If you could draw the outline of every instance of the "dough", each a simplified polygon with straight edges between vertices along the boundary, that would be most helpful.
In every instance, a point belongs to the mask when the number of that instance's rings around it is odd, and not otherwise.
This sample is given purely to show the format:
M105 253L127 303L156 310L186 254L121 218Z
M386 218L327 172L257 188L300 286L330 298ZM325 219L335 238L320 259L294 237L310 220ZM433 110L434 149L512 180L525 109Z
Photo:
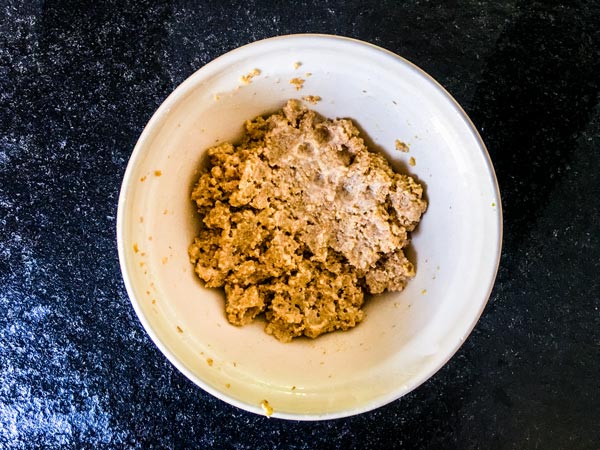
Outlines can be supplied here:
M189 256L197 274L208 287L224 287L226 298L225 309L228 320L235 325L246 325L263 312L266 320L266 332L285 342L302 335L314 338L324 333L352 328L362 320L365 293L376 294L386 291L400 291L415 274L414 267L402 251L409 243L408 233L414 229L426 208L422 187L407 175L395 173L382 155L369 151L350 119L326 120L313 111L305 109L298 100L290 100L280 113L246 122L246 132L239 146L225 143L208 150L210 160L208 170L202 174L191 195L203 220L197 235L189 249Z

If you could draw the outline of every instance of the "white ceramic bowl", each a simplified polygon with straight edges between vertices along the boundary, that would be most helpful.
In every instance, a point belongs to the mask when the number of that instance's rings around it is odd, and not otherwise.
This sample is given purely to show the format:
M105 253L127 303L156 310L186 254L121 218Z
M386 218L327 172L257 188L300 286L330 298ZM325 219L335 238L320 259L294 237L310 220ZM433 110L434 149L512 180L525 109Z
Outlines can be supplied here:
M179 370L203 389L221 399L246 410L263 415L262 400L268 401L276 418L311 420L343 417L371 410L401 397L428 379L454 354L475 325L489 297L497 269L501 245L501 211L499 194L493 168L481 138L463 110L439 84L417 67L397 55L367 43L340 37L317 35L293 35L263 40L234 50L204 66L184 82L165 100L146 126L134 150L125 175L119 201L117 225L119 257L126 287L138 317L157 346ZM311 107L327 117L351 117L368 135L369 141L397 166L409 171L425 184L429 207L412 239L417 275L402 293L388 293L369 300L364 321L355 329L285 344L264 333L261 321L240 328L230 325L224 316L223 293L204 288L193 272L186 253L199 223L190 196L204 151L216 143L240 138L243 121L281 108L287 99L316 94L323 99ZM410 144L409 154L393 149L396 138ZM261 72L247 85L239 78L257 68ZM300 91L289 80L297 77L306 80ZM408 163L411 157L417 162L413 168Z

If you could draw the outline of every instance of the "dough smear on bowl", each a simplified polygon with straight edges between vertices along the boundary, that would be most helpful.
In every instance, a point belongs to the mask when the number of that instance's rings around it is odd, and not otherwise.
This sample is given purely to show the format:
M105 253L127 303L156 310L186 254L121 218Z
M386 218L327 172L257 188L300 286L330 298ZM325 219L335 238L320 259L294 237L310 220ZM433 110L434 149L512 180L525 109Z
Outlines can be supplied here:
M307 109L297 100L289 100L281 112L245 122L246 132L239 146L225 143L209 149L209 167L201 176L191 194L202 220L198 234L189 248L189 256L197 274L208 287L224 287L226 298L225 309L228 320L235 325L245 325L263 312L266 320L266 332L285 342L302 335L314 338L324 333L352 328L362 320L364 296L389 291L400 291L415 274L415 268L402 251L409 243L408 233L415 228L428 205L422 198L423 187L408 175L396 173L382 155L369 151L350 119L328 120Z

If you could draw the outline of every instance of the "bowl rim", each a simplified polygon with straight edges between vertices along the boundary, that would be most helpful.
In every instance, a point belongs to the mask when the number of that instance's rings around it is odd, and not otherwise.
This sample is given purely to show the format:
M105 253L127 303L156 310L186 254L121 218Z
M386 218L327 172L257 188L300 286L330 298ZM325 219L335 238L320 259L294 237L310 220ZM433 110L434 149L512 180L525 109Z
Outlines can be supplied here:
M342 44L350 44L359 45L384 54L406 64L427 81L447 99L465 123L476 141L485 163L490 181L492 181L497 202L495 210L498 233L496 237L494 269L487 282L487 291L476 314L461 338L438 363L410 386L395 390L389 394L367 402L360 407L321 414L307 413L309 414L275 412L272 417L291 420L310 421L329 420L353 416L374 410L399 399L416 389L434 376L457 352L476 326L488 302L495 284L500 262L503 239L503 219L501 195L495 171L487 148L476 127L464 110L449 92L430 75L418 66L400 55L372 43L349 37L329 34L313 33L300 33L276 36L255 41L226 52L197 69L182 82L166 97L147 122L131 153L120 188L117 209L116 231L119 262L124 284L130 301L137 316L145 331L164 356L187 378L206 392L229 404L246 411L261 415L265 414L257 405L249 404L229 396L211 387L189 369L163 343L146 318L137 299L126 265L126 249L123 235L126 200L131 186L132 174L146 142L152 131L174 103L195 85L196 79L226 58L230 58L248 47L261 46L275 41L309 39L336 41Z

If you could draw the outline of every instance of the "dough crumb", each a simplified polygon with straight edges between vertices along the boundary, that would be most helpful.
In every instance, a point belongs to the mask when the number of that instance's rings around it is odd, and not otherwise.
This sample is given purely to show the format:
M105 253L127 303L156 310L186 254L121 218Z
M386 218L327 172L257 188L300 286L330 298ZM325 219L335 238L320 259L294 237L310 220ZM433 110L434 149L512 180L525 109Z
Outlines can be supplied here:
M302 63L298 61L293 64L294 69L299 69L297 68L301 67Z
M302 89L302 88L305 81L304 79L296 77L297 78L292 78L289 82L289 83L294 85L297 91L298 90Z
M162 175L162 171L160 170L155 170L154 173L155 176L160 177Z
M261 407L265 413L267 417L273 416L272 415L274 411L267 400L263 400L260 405L261 405Z
M302 99L312 104L315 104L322 100L321 96L309 95L307 96L302 97Z
M405 153L409 151L409 145L403 142L398 139L396 139L395 142L395 149Z
M249 84L251 83L253 78L259 75L260 75L261 71L257 68L256 68L247 74L240 77L240 80L245 84Z
M412 168L413 167L416 165L416 159L413 157L412 156L409 160L409 164Z
M244 136L239 144L223 143L208 150L209 164L191 193L201 218L197 236L189 248L190 260L206 287L223 287L225 292L225 314L230 323L240 326L250 323L260 314L266 321L265 332L285 343L302 335L312 338L331 331L351 329L365 317L362 308L366 295L402 290L416 272L403 250L409 243L409 234L417 225L427 206L421 185L408 175L396 173L382 155L369 151L354 124L348 119L329 120L304 107L299 100L289 100L280 113L246 122Z

